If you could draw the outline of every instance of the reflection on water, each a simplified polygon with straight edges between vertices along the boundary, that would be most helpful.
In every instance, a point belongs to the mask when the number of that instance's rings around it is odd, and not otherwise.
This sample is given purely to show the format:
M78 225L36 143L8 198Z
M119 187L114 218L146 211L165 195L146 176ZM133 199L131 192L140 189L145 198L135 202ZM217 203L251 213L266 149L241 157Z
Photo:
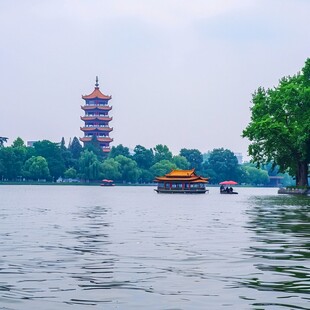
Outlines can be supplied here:
M252 238L252 245L248 247L248 251L256 261L254 265L258 271L255 277L244 279L240 283L247 287L255 289L260 291L281 292L276 298L268 302L257 302L252 304L258 306L263 306L264 308L277 309L274 307L287 307L291 309L309 309L310 277L310 208L309 210L310 202L309 197L283 196L266 196L264 197L252 197L251 206L248 210L249 220L246 228L256 233Z
M162 309L227 309L231 310L266 309L308 309L310 280L309 269L310 228L309 223L309 197L278 196L274 189L238 189L239 195L220 195L218 189L210 190L209 195L157 195L150 187L115 187L111 188L93 187L0 186L0 310L49 310L120 309L130 310L143 309L153 310Z

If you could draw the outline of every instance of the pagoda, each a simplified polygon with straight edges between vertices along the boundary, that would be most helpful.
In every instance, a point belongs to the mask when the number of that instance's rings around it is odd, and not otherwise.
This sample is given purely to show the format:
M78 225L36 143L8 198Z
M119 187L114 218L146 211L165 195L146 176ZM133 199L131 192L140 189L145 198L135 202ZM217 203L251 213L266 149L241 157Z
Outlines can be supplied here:
M114 129L109 127L109 123L112 119L112 117L109 117L109 111L113 108L109 104L109 100L113 97L105 95L101 92L99 88L98 77L96 77L96 82L94 91L91 94L82 96L82 99L85 100L85 104L81 107L84 112L84 116L81 117L81 120L84 121L84 126L79 129L84 132L84 137L80 138L84 145L90 142L95 137L103 151L106 153L110 152L110 143L114 140L109 137L109 133Z

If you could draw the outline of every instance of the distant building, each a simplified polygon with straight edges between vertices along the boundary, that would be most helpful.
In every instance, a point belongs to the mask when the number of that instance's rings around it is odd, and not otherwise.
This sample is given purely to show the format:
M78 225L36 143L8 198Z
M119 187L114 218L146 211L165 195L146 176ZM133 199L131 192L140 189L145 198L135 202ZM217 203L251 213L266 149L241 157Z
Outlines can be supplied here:
M243 162L243 157L242 153L235 153L233 154L237 157L238 163L238 164L242 164Z
M27 141L27 147L33 147L33 144L39 141Z
M108 115L112 107L108 105L109 101L112 97L105 95L99 90L98 77L96 77L96 82L94 91L91 94L82 96L82 98L85 102L84 106L80 106L85 113L81 118L82 121L84 121L84 126L79 129L84 132L84 137L79 139L85 144L89 142L95 137L102 149L106 153L110 153L110 143L114 140L109 137L109 133L114 129L109 126L109 122L113 119Z

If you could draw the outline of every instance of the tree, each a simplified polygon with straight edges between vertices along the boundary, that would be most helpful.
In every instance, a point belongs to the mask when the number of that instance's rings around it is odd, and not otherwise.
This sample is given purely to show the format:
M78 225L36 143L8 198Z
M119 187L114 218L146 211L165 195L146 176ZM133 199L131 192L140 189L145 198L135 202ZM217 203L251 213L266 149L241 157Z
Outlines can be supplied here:
M97 157L93 152L88 150L84 150L81 154L79 161L80 173L81 178L88 181L93 180L99 180L101 176L101 165Z
M310 59L307 59L302 71L291 77L289 76L281 79L278 86L272 89L265 89L261 87L252 95L251 121L243 132L243 137L247 137L251 142L249 149L249 153L258 165L270 162L279 166L281 172L287 171L296 177L296 186L308 186L308 174L310 158Z
M154 159L155 163L160 162L162 160L166 160L171 161L172 159L172 153L166 145L159 144L154 147Z
M33 146L35 150L35 155L44 157L48 163L49 170L50 174L54 179L58 179L61 176L63 176L65 169L65 165L64 160L61 155L61 152L60 147L58 143L54 143L50 141L46 140L42 140L42 141L35 142Z
M137 182L138 178L139 178L140 170L139 170L136 162L130 158L127 157L122 155L119 155L115 157L115 161L117 161L119 163L120 167L121 179L126 182L130 182L134 183Z
M178 168L184 170L185 170L189 169L190 165L190 163L188 161L184 156L176 155L177 156L173 156L172 161L177 167Z
M7 137L0 137L0 147L3 147L5 141L6 143L8 139Z
M109 154L109 158L114 158L120 155L130 158L131 156L128 147L125 147L121 144L117 146L112 146L111 150Z
M231 150L221 148L215 149L211 152L210 152L208 160L203 164L204 176L208 170L209 171L212 184L213 183L218 183L225 180L231 180L239 181L240 176L241 174L241 170L237 158Z
M76 168L75 170L72 166L71 168L67 169L64 174L64 177L67 179L75 179L77 177L77 173Z
M136 162L140 168L144 169L148 169L153 165L154 159L154 154L152 149L147 149L144 147L140 145L137 145L134 149L134 153L133 158Z
M17 137L16 140L13 141L12 146L12 147L16 148L21 147L25 147L24 141L19 137Z
M46 179L50 177L49 171L48 164L45 158L41 156L33 156L25 162L23 173L23 176L27 178L28 179L35 179L39 180L42 179Z
M242 169L244 172L244 179L243 181L248 184L257 185L266 185L269 183L269 179L268 172L265 170L259 169L256 167L254 167L250 164L244 164L243 166L242 164Z
M201 167L203 160L203 156L201 152L199 150L195 149L188 149L182 148L179 155L185 157L190 164L190 168L195 168L198 172L201 168Z
M72 158L78 160L83 149L83 148L80 143L77 137L74 137L71 143L70 142L69 151L71 152L72 156Z
M113 158L108 158L103 162L101 166L102 168L102 177L106 179L112 179L110 180L120 181L122 176L120 170L120 163Z
M161 160L153 165L150 170L154 176L162 176L170 172L175 169L177 169L177 166L173 163L168 160Z
M86 143L85 142L84 149L85 149L94 153L99 159L103 159L105 156L105 155L100 144L95 135L93 135L91 141Z

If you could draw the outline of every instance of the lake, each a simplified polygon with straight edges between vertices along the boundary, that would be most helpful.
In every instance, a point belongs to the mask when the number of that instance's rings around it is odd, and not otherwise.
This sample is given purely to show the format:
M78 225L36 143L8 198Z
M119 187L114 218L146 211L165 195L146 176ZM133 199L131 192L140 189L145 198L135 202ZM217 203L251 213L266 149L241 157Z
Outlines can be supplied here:
M310 309L310 197L277 195L277 188L235 188L240 195L220 195L218 188L211 188L208 195L174 195L156 194L152 187L30 186L10 186L2 185L0 192L0 310L6 310L129 309L212 309L258 309Z

